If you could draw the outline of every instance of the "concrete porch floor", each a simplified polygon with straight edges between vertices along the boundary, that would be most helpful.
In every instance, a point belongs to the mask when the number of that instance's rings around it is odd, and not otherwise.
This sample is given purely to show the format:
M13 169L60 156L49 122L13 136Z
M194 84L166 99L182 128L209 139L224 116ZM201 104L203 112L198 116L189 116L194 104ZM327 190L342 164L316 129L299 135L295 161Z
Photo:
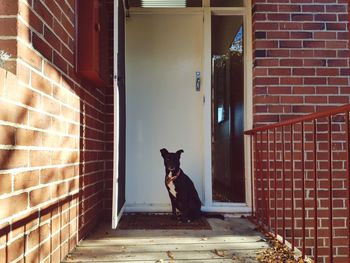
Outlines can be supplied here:
M257 262L256 257L256 252L261 249L269 247L261 234L254 230L255 226L245 219L237 218L226 218L225 221L218 219L208 219L213 230L112 230L109 224L105 224L101 225L83 241L79 243L77 247L73 252L69 254L63 262L154 262Z

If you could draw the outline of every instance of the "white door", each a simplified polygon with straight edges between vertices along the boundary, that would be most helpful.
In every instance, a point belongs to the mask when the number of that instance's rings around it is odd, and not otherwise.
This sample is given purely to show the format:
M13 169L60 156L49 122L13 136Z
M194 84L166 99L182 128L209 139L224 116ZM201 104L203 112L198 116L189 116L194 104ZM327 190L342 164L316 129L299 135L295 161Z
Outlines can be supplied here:
M164 183L164 167L160 152L160 148L166 148L170 151L184 150L181 160L181 167L192 179L202 200L204 195L203 184L204 174L203 107L203 95L202 90L196 91L195 73L201 70L201 60L203 36L203 13L161 14L131 14L126 21L126 141L126 211L170 211L170 201Z

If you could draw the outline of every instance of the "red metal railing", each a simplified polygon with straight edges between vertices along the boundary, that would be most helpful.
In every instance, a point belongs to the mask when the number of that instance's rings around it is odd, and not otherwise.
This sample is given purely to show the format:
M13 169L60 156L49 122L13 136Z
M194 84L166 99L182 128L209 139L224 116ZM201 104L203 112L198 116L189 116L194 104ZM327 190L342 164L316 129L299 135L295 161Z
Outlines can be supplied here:
M312 114L275 124L260 127L244 132L250 136L251 149L252 197L252 214L255 221L262 229L280 239L284 243L289 242L293 250L297 248L301 251L303 259L307 256L311 257L317 262L324 259L328 262L333 262L337 259L350 261L350 183L349 174L350 162L349 157L350 143L349 120L350 104L331 110Z

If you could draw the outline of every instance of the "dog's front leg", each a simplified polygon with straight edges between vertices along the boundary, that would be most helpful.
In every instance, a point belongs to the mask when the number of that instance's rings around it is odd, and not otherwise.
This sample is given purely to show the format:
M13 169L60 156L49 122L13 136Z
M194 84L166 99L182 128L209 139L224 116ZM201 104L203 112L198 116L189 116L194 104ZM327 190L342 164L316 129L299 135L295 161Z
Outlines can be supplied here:
M191 221L189 219L189 211L186 207L185 209L182 210L184 211L182 211L180 219L181 219L181 222L187 222Z
M172 219L177 220L176 205L176 200L174 200L174 198L170 193L169 196L171 201L172 211Z

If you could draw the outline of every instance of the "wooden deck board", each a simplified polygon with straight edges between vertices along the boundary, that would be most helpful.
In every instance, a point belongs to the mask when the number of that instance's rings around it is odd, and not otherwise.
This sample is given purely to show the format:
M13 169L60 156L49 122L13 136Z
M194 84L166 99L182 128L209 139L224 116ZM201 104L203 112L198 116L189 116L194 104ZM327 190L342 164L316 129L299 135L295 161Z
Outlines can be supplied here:
M232 218L224 221L213 219L208 220L214 230L111 230L109 225L103 225L99 227L85 240L81 242L74 251L68 255L64 262L68 263L87 262L92 262L96 263L101 262L171 262L256 262L256 252L269 246L262 238L261 234L254 230L254 226L244 219ZM224 252L224 257L217 256L215 250ZM169 258L167 254L168 250L174 255L174 259Z

